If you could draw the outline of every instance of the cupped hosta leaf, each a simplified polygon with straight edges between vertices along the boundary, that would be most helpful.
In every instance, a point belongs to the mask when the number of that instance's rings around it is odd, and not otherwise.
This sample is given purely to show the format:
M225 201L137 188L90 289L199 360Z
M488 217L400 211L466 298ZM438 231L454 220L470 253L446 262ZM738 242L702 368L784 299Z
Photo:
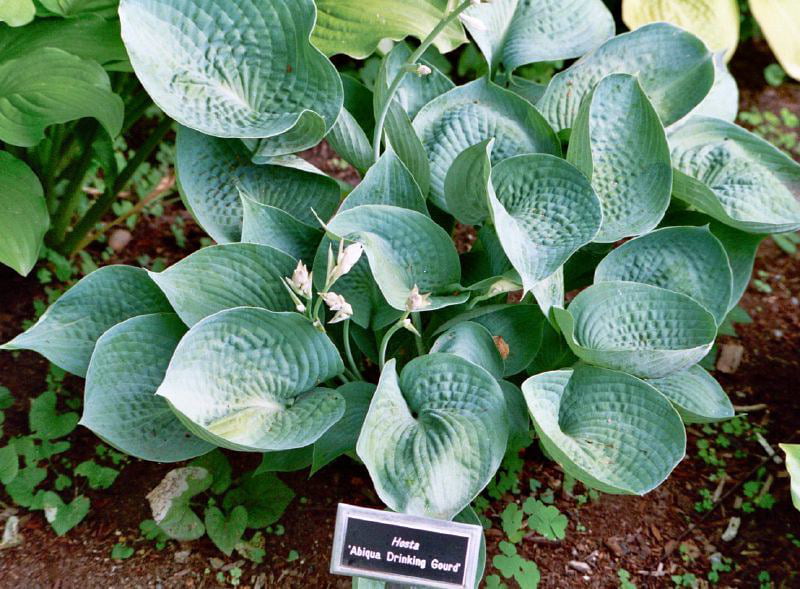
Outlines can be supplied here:
M430 197L438 207L446 210L445 183L446 175L457 156L469 147L491 138L495 140L492 151L492 162L496 163L514 155L541 152L561 156L560 144L554 132L537 110L526 100L484 78L456 88L437 98L422 108L414 121L414 128L421 139L430 163L431 181Z
M308 40L316 17L312 0L122 0L120 6L122 36L137 75L152 98L164 111L181 124L210 135L224 137L261 139L258 151L263 155L283 155L314 146L335 123L343 102L342 85L335 68Z
M35 145L44 138L44 130L51 125L88 117L94 117L113 138L120 130L123 119L123 103L120 97L112 92L108 75L98 63L84 59L53 47L42 47L0 64L0 83L4 105L0 113L0 140L15 145L26 147Z
M601 80L585 101L574 123L567 158L589 178L602 204L603 224L595 241L612 243L629 236L645 233L653 229L663 217L669 204L672 185L672 172L669 147L660 119L635 77L625 74L612 74Z
M507 346L508 352L504 360L504 373L506 377L515 375L524 370L536 356L542 343L542 334L544 326L544 317L538 306L525 304L502 304L480 307L458 315L438 328L436 334L442 333L464 321L475 322L485 327L500 346Z
M677 171L675 175L674 195L725 224L752 233L777 233L797 230L800 226L800 165L768 142L738 126L718 119L695 116L669 135L673 164Z
M737 117L739 109L739 89L736 81L725 64L721 54L716 54L714 58L715 64L715 81L707 96L683 119L674 125L679 125L695 115L718 118L729 122L734 123Z
M507 419L509 426L509 435L508 448L512 450L518 450L529 445L531 440L530 433L530 419L525 399L519 387L511 382L500 380L499 382L505 398L507 410Z
M42 186L38 178L27 164L4 151L0 151L0 263L5 264L24 276L28 274L36 263L45 233L49 226L49 216Z
M712 51L725 51L726 60L732 58L738 43L740 18L737 0L623 0L622 9L622 16L625 23L630 29L635 29L647 24L657 22L667 22L677 25L703 39Z
M597 47L614 35L615 27L613 16L601 0L540 0L533 2L529 0L493 0L489 3L479 4L468 9L466 14L480 21L480 27L472 21L464 23L493 69L502 63L509 72L522 65L538 62L560 60L578 57Z
M316 0L318 11L317 20L312 37L313 44L327 55L343 53L355 58L365 58L375 51L380 41L387 38L397 40L410 36L424 39L439 23L454 4L449 0ZM444 54L467 41L461 26L457 21L450 24L436 37L435 45Z
M343 415L344 399L335 391L313 387L343 371L342 361L332 342L301 315L294 313L276 313L262 309L241 307L220 312L197 323L180 342L171 361L165 378L157 393L166 399L192 433L219 446L241 450L269 451L297 448L311 444Z
M345 399L346 407L342 418L327 431L314 443L311 473L314 473L345 453L354 452L360 432L376 387L373 383L359 382L351 382L336 389Z
M726 420L734 417L735 412L731 402L725 392L716 380L709 373L699 366L693 366L687 370L671 374L662 378L647 381L673 403L685 423L708 423Z
M33 326L0 348L11 350L34 350L65 370L79 376L85 376L96 341L106 330L120 322L141 315L173 312L168 301L144 269L118 265L102 267L86 276L56 301Z
M491 155L494 142L494 138L489 138L465 149L454 159L445 177L444 190L446 207L461 223L473 225L483 223L489 216L488 187L491 171Z
M686 434L680 417L667 399L644 381L624 373L588 366L579 366L574 369L544 373L528 379L522 387L535 427L547 452L566 472L590 487L609 493L643 495L662 483L685 454Z
M424 146L414 127L410 118L400 105L395 100L390 106L386 119L385 131L386 147L394 150L401 160L413 175L423 194L427 195L430 189L431 175L430 166Z
M458 256L450 236L430 218L416 211L388 205L363 205L338 213L327 226L328 233L334 236L363 244L373 276L386 300L394 309L405 310L411 290L416 286L422 294L433 293L428 306L419 310L433 310L462 302L468 297L468 293L459 293L460 267Z
M623 371L646 378L659 378L694 365L708 353L716 336L716 323L712 314L687 295L649 285L629 282L600 282L583 291L572 301L567 310L555 308L553 312L572 351L581 359L588 363Z
M189 459L210 451L213 446L189 433L179 421L164 399L155 394L164 377L171 355L187 329L175 314L166 313L139 316L120 323L110 329L99 338L87 372L83 414L80 423L119 450L145 460L161 462L174 462Z
M800 79L800 39L796 33L800 18L800 6L792 0L750 0L749 6L771 48L784 70L795 79Z
M36 10L33 0L5 0L0 7L0 22L5 22L12 27L19 27L27 24L34 19Z
M800 444L779 444L780 448L786 453L786 467L791 479L791 495L793 504L796 509L800 511Z
M323 235L322 229L305 224L283 210L271 205L264 203L253 197L246 190L241 190L243 209L242 241L250 243L265 245L279 250L299 260L305 260L312 259Z
M439 336L430 349L431 353L447 353L459 356L483 368L497 379L502 378L504 373L504 361L493 337L487 328L475 322L465 321L456 324ZM503 344L498 344L502 347L508 352Z
M729 309L733 278L727 255L722 245L707 227L666 227L625 243L608 254L598 266L595 273L595 282L624 281L649 284L688 295L704 306L715 316L718 326L722 322Z
M417 358L407 365L398 379L394 360L389 361L384 368L358 440L357 453L366 465L379 496L388 507L399 512L449 519L466 507L491 479L499 465L506 448L508 432L505 401L500 387L488 372L464 359L450 354L432 354Z
M489 200L492 217L502 248L521 277L525 290L531 290L535 284L549 277L561 267L574 252L594 239L600 227L603 216L599 200L586 177L576 168L560 158L545 154L519 155L501 162L492 170Z
M222 310L243 306L259 307L274 311L291 311L295 307L282 281L284 277L290 277L296 265L296 260L284 253L268 246L246 243L213 246L201 249L161 273L150 273L151 279L160 287L183 322L191 326L206 317Z
M612 73L623 73L635 75L659 115L664 126L670 125L691 111L706 95L714 82L714 68L712 55L701 40L689 33L667 23L655 23L616 37L582 58L571 67L553 78L538 106L545 117L558 130L572 127L584 98L601 79Z
M370 139L352 114L343 107L335 124L325 139L336 153L358 170L362 175L374 162L374 155Z
M383 153L376 164L370 168L362 180L340 205L338 213L363 205L389 205L414 210L426 215L428 211L424 196L410 171L390 148Z
M4 30L0 40L0 62L19 57L43 47L55 47L84 59L96 61L105 66L127 61L127 54L120 38L118 21L104 19L93 14L69 19L40 19L23 29Z

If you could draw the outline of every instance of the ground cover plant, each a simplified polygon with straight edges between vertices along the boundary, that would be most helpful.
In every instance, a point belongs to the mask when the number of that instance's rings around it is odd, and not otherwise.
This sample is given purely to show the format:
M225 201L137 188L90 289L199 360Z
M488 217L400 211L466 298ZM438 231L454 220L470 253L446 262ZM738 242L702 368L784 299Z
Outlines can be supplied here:
M733 417L732 405L714 379L699 366L749 282L756 247L764 235L800 228L800 207L795 198L798 166L766 142L733 124L723 76L703 42L676 27L659 23L613 38L613 21L600 2L582 3L595 15L581 32L571 29L576 17L512 2L464 3L431 16L431 4L421 2L412 26L398 18L396 35L425 38L416 50L401 42L386 55L372 90L339 73L319 50L364 58L387 32L336 2L218 3L128 0L121 4L122 30L132 64L154 101L179 123L177 165L185 202L218 245L205 248L160 273L115 265L93 272L55 303L36 325L4 347L37 350L63 369L88 378L82 423L116 448L141 458L169 463L207 455L215 447L264 453L264 473L278 463L317 470L344 453L365 462L382 502L400 512L476 520L468 505L492 479L505 453L531 442L530 423L544 451L575 479L605 493L645 494L663 481L685 454L685 423L708 423ZM189 500L217 483L216 466L204 461L170 473L184 491L152 495L156 524L167 533L196 536L202 525L227 553L256 522L257 506L231 500L207 505L202 522ZM445 52L465 39L462 21L487 60L487 76L457 87L425 55L432 43ZM365 178L342 200L342 186L292 155L326 138ZM585 56L542 88L513 74L520 65ZM550 535L564 534L556 515L535 500L523 508ZM460 256L452 238L456 221L476 228L477 244ZM504 551L509 576L526 574L511 544ZM155 39L175 44L163 52ZM208 38L215 51L198 48Z

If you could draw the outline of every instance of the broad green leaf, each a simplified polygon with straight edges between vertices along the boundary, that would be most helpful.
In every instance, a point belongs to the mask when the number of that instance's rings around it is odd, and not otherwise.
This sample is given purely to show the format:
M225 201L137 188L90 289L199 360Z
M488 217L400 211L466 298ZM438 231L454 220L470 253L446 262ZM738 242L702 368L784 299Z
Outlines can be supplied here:
M28 417L30 429L34 436L43 440L52 440L63 437L71 433L78 423L79 417L77 413L71 412L59 413L56 407L57 399L55 392L51 391L46 391L31 401Z
M296 265L296 261L288 255L271 247L246 243L220 245L203 248L160 273L150 273L150 277L161 289L182 321L191 327L202 319L219 311L241 306L259 307L274 311L291 311L294 306L282 281L284 277L290 277Z
M62 536L80 523L85 518L88 513L90 505L90 499L82 495L78 496L69 503L65 503L54 491L45 492L42 500L45 518L51 526L58 536Z
M236 545L242 538L247 527L248 513L244 506L238 505L226 516L219 508L212 506L206 508L204 517L204 521L207 534L214 544L227 556L231 555Z
M548 454L569 474L590 487L609 493L642 495L659 486L684 456L686 444L686 434L680 417L667 399L647 383L625 373L588 366L580 366L575 369L544 373L528 379L522 387L535 427Z
M669 146L659 117L635 77L625 74L613 74L601 80L587 97L574 123L567 158L589 178L602 204L603 224L595 241L606 243L612 243L629 236L643 234L653 229L663 217L669 204L672 185L672 174Z
M697 116L692 118L669 135L673 164L676 170L673 194L699 210L730 226L751 233L776 233L794 231L800 228L800 165L768 142L738 126L718 119Z
M720 385L709 373L699 366L693 366L687 370L671 374L662 378L646 381L672 402L685 423L708 423L726 420L734 417L735 412L730 400Z
M220 312L195 324L178 345L157 394L166 399L192 433L219 446L239 450L265 451L298 448L314 442L343 415L345 400L335 391L313 387L343 372L344 367L337 350L327 336L316 329L307 318L295 313L278 313L256 308L241 307Z
M541 501L529 497L523 505L523 509L530 517L528 521L528 526L533 530L545 537L551 540L561 540L565 538L568 521L567 517L554 505L547 505Z
M380 41L387 38L398 41L410 35L422 40L435 28L453 6L453 2L449 0L316 0L318 15L312 38L313 44L327 55L343 53L358 59L366 58L375 51ZM435 45L444 54L467 41L461 24L457 21L450 24L436 37Z
M791 478L791 495L793 504L796 509L800 511L800 444L778 444L786 455L786 466Z
M205 532L205 525L189 506L192 498L207 490L212 485L212 477L206 469L194 466L188 466L169 471L164 478L146 497L150 505L154 520L160 529L171 538L180 541L191 541L202 537Z
M189 433L176 417L165 400L155 394L164 377L171 357L186 328L174 313L163 313L138 316L117 324L99 338L87 372L83 414L80 423L91 430L109 444L130 455L147 460L161 462L175 462L195 457L211 450L212 446Z
M314 443L313 450L312 474L316 472L343 454L355 451L357 441L368 410L376 388L374 384L363 382L354 382L343 385L337 389L345 399L346 405L345 413L339 421L334 425Z
M12 27L20 27L26 25L34 19L36 10L33 0L5 0L0 7L0 22L5 22Z
M614 72L635 75L665 126L672 124L691 111L707 94L714 82L714 68L712 55L702 41L690 33L665 23L655 23L616 37L586 55L572 66L554 77L538 105L545 117L556 130L572 127L584 99L601 79Z
M96 118L112 138L119 133L123 120L123 101L112 92L108 75L95 61L85 60L57 48L43 47L27 53L23 56L0 63L0 84L3 94L3 107L0 111L0 139L13 145L32 147L45 137L45 129L51 125L88 117Z
M44 7L54 13L64 17L72 17L84 13L89 12L109 17L116 16L119 0L39 0Z
M795 79L800 79L800 40L795 33L800 22L800 6L791 0L750 0L750 9L774 53L784 70Z
M725 51L726 61L732 57L738 45L740 18L737 0L622 0L622 18L626 25L632 30L647 24L657 22L668 22L678 26L694 34L703 40L712 51Z
M388 507L399 512L449 519L467 506L488 483L499 466L506 449L508 433L505 401L500 387L488 372L462 358L448 354L431 354L411 360L398 379L394 359L385 365L357 444L357 453L366 465L379 496Z
M542 342L542 333L545 326L544 317L537 306L524 304L499 304L480 307L459 315L438 328L436 334L441 333L464 321L471 321L485 326L494 338L501 338L504 345L508 346L508 354L505 360L504 376L509 377L523 371L538 353Z
M49 216L41 183L32 170L22 161L4 151L0 151L0 262L10 267L23 276L27 275L36 264L44 235L49 227Z
M645 378L659 378L690 367L701 360L711 348L716 336L716 323L713 315L687 295L649 285L630 282L600 282L583 291L572 301L567 310L555 308L553 312L570 348L579 358L587 363L623 371Z
M7 446L0 448L0 483L6 485L12 482L16 477L19 471L19 461L14 445L7 445Z
M491 164L491 155L494 142L494 138L489 138L467 148L455 158L446 174L444 188L446 207L462 224L475 225L483 223L490 215L489 207L488 188L492 169Z
M492 171L489 201L492 217L499 240L508 258L521 277L525 291L531 290L539 282L546 279L558 270L574 252L594 239L600 227L603 216L599 199L586 178L579 170L562 159L546 154L531 154L512 157L499 163Z
M209 488L210 492L218 495L224 493L230 486L232 482L232 467L226 456L218 448L207 453L192 460L188 466L198 467L206 469L211 476L213 481Z
M310 466L312 462L313 445L309 445L301 448L286 450L267 452L263 453L261 462L257 468L253 471L254 475L270 472L292 472L304 469Z
M431 347L430 352L452 354L463 358L484 369L497 379L502 378L504 373L504 361L492 336L487 328L477 323L467 321L458 323L440 335Z
M573 0L569 2L558 0L493 0L490 2L476 5L467 10L466 14L480 22L480 26L465 21L466 27L486 58L493 71L501 62L509 73L520 66L532 63L568 59L581 56L614 36L615 30L614 18L602 0Z
M90 459L82 462L73 471L76 476L81 476L86 478L91 489L106 489L112 486L120 471L111 467L103 466Z
M340 238L363 243L373 277L387 301L394 309L405 310L411 290L416 286L422 294L433 293L429 306L419 310L428 311L463 302L469 293L459 293L460 267L458 256L450 236L430 218L416 211L394 206L380 205L363 205L338 213L326 227L328 233Z
M126 266L116 265L101 268L86 276L56 301L30 329L0 347L7 350L31 350L39 353L61 368L79 376L85 376L96 341L107 329L127 319L146 314L171 312L171 308L166 298L143 269Z
M217 137L260 139L257 151L264 156L289 154L313 146L321 140L335 123L343 102L342 85L336 69L308 40L316 18L313 0L215 0L122 0L119 9L123 38L136 74L154 101L169 115L183 125Z
M707 227L666 227L627 242L610 252L598 266L595 273L595 282L624 281L648 284L688 295L705 307L714 315L718 325L722 323L730 305L733 276L725 249Z
M295 496L294 492L272 473L246 475L240 483L226 494L223 501L223 506L227 511L241 505L246 508L248 516L247 523L247 528L263 528L278 521Z
M29 508L33 505L34 495L34 490L47 476L47 469L38 467L31 464L19 469L15 478L5 485L5 490L8 495L15 504L22 507Z
M120 37L119 22L115 20L107 20L93 14L66 19L40 19L23 29L5 30L0 38L0 62L23 56L40 48L49 47L57 48L86 60L94 60L104 66L117 66L122 62L127 62L127 54Z
M445 183L446 175L457 156L469 147L491 138L495 139L492 151L492 162L496 163L514 155L541 152L561 156L560 144L553 130L535 108L523 98L483 78L454 89L440 96L422 108L414 121L414 128L421 139L430 163L431 181L430 197L435 205L446 210Z

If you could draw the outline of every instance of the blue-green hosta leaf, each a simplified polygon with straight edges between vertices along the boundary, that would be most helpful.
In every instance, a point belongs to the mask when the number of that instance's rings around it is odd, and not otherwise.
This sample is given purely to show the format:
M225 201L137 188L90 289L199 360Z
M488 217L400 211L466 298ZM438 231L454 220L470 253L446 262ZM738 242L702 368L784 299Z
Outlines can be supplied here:
M439 336L432 346L430 353L447 353L459 356L483 368L493 376L498 379L502 378L504 373L504 361L492 335L487 328L475 322L465 321L456 324Z
M777 233L797 230L800 226L800 166L784 153L764 140L740 127L722 120L699 116L692 118L669 135L673 163L676 169L674 195L714 218L737 229L753 233Z
M475 225L482 223L489 217L488 187L491 173L491 155L494 142L494 138L489 138L467 148L455 158L446 174L444 186L445 199L447 210L451 211L457 220L464 224Z
M242 189L241 194L243 209L242 242L264 245L279 250L298 260L307 260L312 259L323 236L322 230L314 226L307 225L282 209L261 202Z
M273 451L262 453L262 460L258 467L253 472L254 475L270 472L292 472L304 469L311 466L314 444L304 447L287 450Z
M282 281L284 277L290 277L296 265L296 260L284 253L271 247L248 243L239 243L214 246L201 249L162 272L150 274L151 279L160 287L183 322L191 327L202 319L219 311L242 306L260 307L273 311L291 311L295 307Z
M535 357L541 347L544 324L544 317L538 306L525 304L501 304L480 307L461 314L439 327L435 334L441 333L464 321L475 322L485 327L494 338L500 338L497 343L501 346L508 346L508 353L504 360L504 376L508 377L517 374L525 369Z
M391 104L386 118L385 131L386 147L393 149L412 174L424 195L428 195L431 181L431 171L426 152L421 140L414 127L410 118L403 108L396 101Z
M734 417L735 413L732 403L720 385L709 373L699 366L693 366L685 371L677 372L661 378L646 381L672 402L685 423L708 423L722 421Z
M42 186L37 176L24 162L4 151L0 151L0 263L5 264L24 276L29 273L37 261L43 238L49 226L50 221Z
M714 82L714 67L712 54L701 40L689 33L667 23L655 23L615 37L585 56L568 69L554 76L538 105L546 119L558 130L572 127L583 100L601 79L612 73L623 73L635 75L659 115L664 126L674 123L691 111L707 94Z
M326 140L337 154L363 174L374 162L374 154L370 139L354 117L347 109L343 107L335 124L327 135Z
M430 218L416 211L394 206L380 205L362 205L337 214L327 226L328 233L337 237L362 243L374 278L388 303L395 309L404 310L412 289L417 286L421 294L433 293L429 306L419 310L429 311L462 302L468 297L468 293L459 293L460 267L457 251L449 235Z
M0 349L35 351L65 370L79 376L84 377L97 340L106 330L120 322L141 315L173 312L168 301L144 269L118 265L102 267L86 276L56 301L30 329L3 345Z
M624 281L648 284L688 295L704 306L715 316L718 326L722 322L729 309L733 279L728 257L722 245L707 227L666 227L627 242L610 252L598 266L595 273L595 282Z
M112 92L108 75L98 63L84 59L53 47L42 47L16 58L0 63L0 85L2 89L3 107L0 111L0 140L15 145L26 147L34 146L44 138L45 129L51 125L67 122L87 117L94 117L112 137L119 133L123 120L123 103L120 97Z
M160 462L174 462L189 459L210 451L214 447L189 433L176 417L165 400L155 394L164 377L171 355L187 329L175 314L166 313L139 316L120 323L110 329L99 338L88 369L83 414L80 423L119 450L142 459Z
M303 316L295 313L278 313L256 308L241 307L216 313L194 325L178 345L157 394L165 398L190 430L200 437L222 447L240 450L269 451L303 447L315 441L343 415L345 402L336 391L313 387L344 371L343 363L333 343Z
M337 389L344 398L346 403L346 408L342 418L327 431L314 443L311 473L313 474L343 454L350 452L354 452L359 435L376 388L374 384L363 382L353 382L343 385Z
M645 378L659 378L690 367L702 359L709 351L716 337L716 323L713 315L689 296L654 286L630 282L600 282L583 291L572 301L567 310L555 308L553 313L572 351L581 359L588 363L623 371Z
M127 54L121 40L119 30L119 22L115 20L106 20L94 14L66 19L40 19L23 29L4 29L0 41L0 62L23 56L37 49L45 47L56 47L83 59L96 61L102 65L108 66L127 61Z
M683 119L674 125L679 125L696 115L721 119L731 123L735 122L739 109L739 91L737 83L727 66L721 53L717 53L714 57L715 65L715 81L707 96Z
M430 195L433 203L446 211L445 183L446 175L456 157L469 147L491 138L495 139L492 154L492 162L496 163L514 155L541 152L561 156L560 144L553 130L535 108L523 98L483 78L454 89L440 96L422 108L414 121L414 128L421 139L430 163L431 179Z
M498 380L505 398L507 410L507 419L509 426L509 435L508 448L511 450L518 450L529 445L531 441L530 430L530 418L525 399L519 387L513 383L503 380Z
M423 40L439 23L454 4L449 0L316 0L318 15L312 38L313 44L327 55L343 53L358 59L365 58L374 52L380 41L387 38L399 41L411 35ZM466 42L466 38L461 24L457 21L449 24L436 38L435 45L443 54Z
M597 47L615 35L614 18L601 0L537 0L493 0L488 3L479 4L467 10L465 14L480 21L481 27L466 21L466 26L494 71L501 62L509 72L525 64L546 61L553 61L578 57Z
M258 150L264 156L289 154L313 146L323 138L336 121L343 102L342 84L335 68L308 40L316 18L313 0L122 0L119 9L123 38L136 74L154 101L169 115L183 125L217 137L260 139Z
M587 97L574 123L567 158L589 178L602 203L603 224L595 241L613 243L623 238L648 232L660 222L669 205L672 186L672 172L669 147L660 119L635 77L625 74L613 74L601 80Z
M414 210L426 215L428 211L424 196L410 171L390 148L383 153L375 165L371 167L362 180L340 205L338 213L363 205L389 205Z
M603 219L600 202L588 180L579 170L562 159L546 154L530 154L512 157L501 162L492 170L489 202L493 221L502 247L514 267L521 276L525 290L532 290L535 285L555 273L574 252L594 239Z
M562 266L548 277L534 284L530 290L534 297L542 312L552 325L557 326L550 311L555 307L564 308L565 291L564 266Z
M394 359L386 364L358 440L357 453L366 465L379 496L386 505L394 511L445 519L451 518L469 504L491 479L499 465L506 448L508 434L505 400L500 387L488 372L464 359L450 354L432 354L417 358L407 365L398 379Z
M547 452L566 472L590 487L609 493L644 495L665 480L685 454L686 434L680 417L667 399L644 381L624 373L588 366L579 366L574 369L543 373L526 380L522 387L535 427Z
M0 8L0 22L5 22L11 27L20 27L28 24L35 18L36 8L32 0L5 0Z

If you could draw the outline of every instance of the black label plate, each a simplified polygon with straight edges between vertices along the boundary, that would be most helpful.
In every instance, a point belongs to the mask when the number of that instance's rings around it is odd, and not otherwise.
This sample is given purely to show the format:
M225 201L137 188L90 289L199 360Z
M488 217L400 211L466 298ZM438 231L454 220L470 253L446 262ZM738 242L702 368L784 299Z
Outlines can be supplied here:
M335 574L366 577L397 583L413 584L446 589L473 589L481 537L483 532L480 526L471 525L339 504L334 539L331 572Z

